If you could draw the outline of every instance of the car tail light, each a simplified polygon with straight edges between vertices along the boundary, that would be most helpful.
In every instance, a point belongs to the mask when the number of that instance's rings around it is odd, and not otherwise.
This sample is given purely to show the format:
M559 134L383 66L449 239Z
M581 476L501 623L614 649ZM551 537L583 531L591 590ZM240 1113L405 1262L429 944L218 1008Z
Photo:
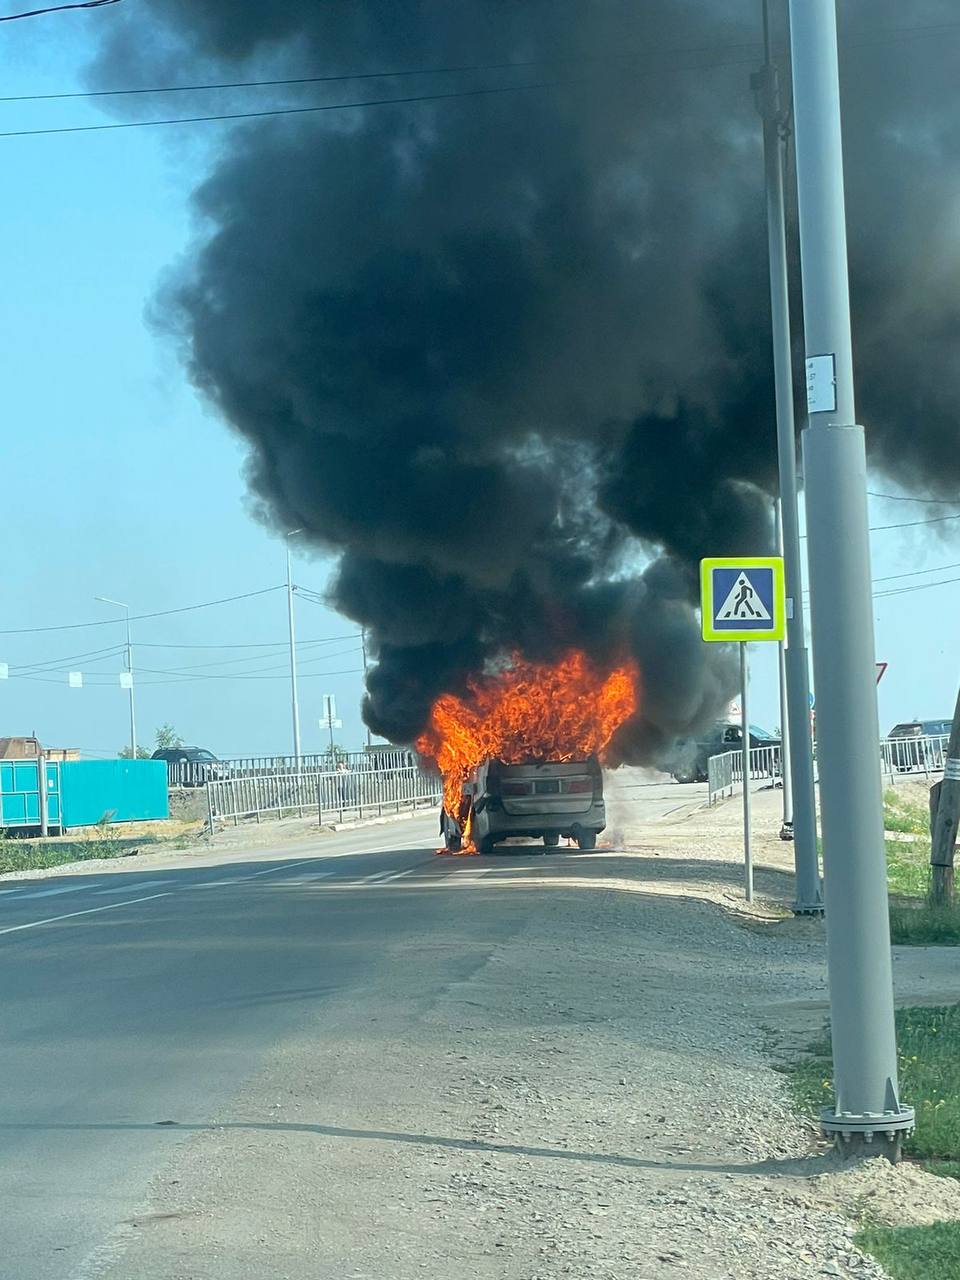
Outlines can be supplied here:
M568 793L575 793L579 794L592 793L594 788L594 784L592 779L588 777L576 777L565 780L564 790Z
M500 788L500 794L504 797L514 797L527 796L532 794L532 785L529 781L515 782L501 781Z

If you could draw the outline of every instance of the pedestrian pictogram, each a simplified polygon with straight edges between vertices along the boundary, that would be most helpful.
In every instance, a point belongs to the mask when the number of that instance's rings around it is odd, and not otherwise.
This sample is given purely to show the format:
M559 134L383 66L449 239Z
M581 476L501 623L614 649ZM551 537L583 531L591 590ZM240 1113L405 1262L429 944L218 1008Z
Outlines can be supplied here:
M786 607L784 595L783 561L778 557L705 558L701 563L702 611L702 632L704 640L721 641L783 640L785 633Z
M745 573L741 572L737 578L718 614L718 619L722 621L737 620L753 620L757 619L769 621L771 616L759 594Z

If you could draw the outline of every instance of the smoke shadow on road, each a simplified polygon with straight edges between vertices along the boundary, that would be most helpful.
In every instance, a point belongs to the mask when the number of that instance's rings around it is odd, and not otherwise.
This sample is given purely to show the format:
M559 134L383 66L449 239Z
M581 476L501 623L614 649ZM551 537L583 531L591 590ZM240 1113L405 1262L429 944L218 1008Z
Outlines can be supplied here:
M615 1153L578 1151L565 1149L507 1144L487 1140L296 1122L268 1122L182 1123L173 1119L150 1122L0 1123L0 1132L146 1132L164 1129L173 1133L242 1131L247 1132L304 1134L338 1139L392 1143L595 1164L666 1173L729 1174L750 1177L785 1176L808 1178L818 1176L842 1166L841 1158L833 1151L814 1153L807 1156L765 1160L742 1164L687 1161L663 1161Z

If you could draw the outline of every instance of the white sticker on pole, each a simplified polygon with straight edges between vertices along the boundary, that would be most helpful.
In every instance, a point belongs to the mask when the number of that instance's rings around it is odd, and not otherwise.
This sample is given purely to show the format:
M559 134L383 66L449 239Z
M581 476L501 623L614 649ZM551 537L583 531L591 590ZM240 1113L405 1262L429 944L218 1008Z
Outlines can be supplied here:
M133 676L132 672L125 671L119 673L119 685L121 689L133 689Z
M836 411L836 387L835 358L834 354L807 357L806 362L807 405L809 414Z
M83 688L83 677L81 672L72 671L68 673L68 686L71 688Z
M0 678L5 680L9 678L9 667L7 662L0 662Z
M947 758L945 761L944 778L949 780L960 781L960 758Z

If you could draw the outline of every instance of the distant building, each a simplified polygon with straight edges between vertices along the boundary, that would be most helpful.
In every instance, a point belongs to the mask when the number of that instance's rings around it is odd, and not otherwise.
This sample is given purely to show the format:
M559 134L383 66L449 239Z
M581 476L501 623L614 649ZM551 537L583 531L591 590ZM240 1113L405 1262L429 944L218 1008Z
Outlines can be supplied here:
M36 758L40 754L41 745L37 737L0 737L0 759L12 760ZM80 750L73 748L48 748L43 749L48 761L57 762L76 761L80 759Z

